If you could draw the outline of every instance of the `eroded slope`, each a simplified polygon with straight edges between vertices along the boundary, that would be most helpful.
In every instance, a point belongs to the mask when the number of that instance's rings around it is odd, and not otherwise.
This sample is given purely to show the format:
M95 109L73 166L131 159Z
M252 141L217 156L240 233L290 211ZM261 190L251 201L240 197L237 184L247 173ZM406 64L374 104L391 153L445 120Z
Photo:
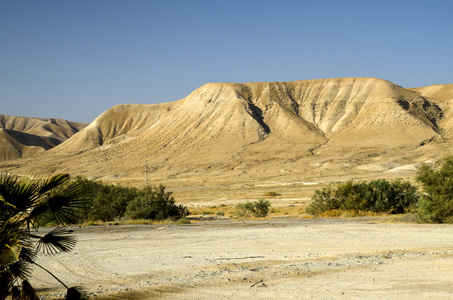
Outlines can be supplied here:
M216 178L229 178L233 180L250 176L257 178L274 178L291 175L299 180L305 177L331 172L351 172L360 165L381 160L403 160L407 162L441 154L422 151L438 144L449 143L449 128L450 110L448 103L452 87L441 85L442 93L427 88L406 89L387 81L374 78L339 78L288 82L250 83L213 83L204 85L182 100L170 103L150 105L119 105L105 112L88 126L60 145L40 156L38 160L14 161L15 172L31 171L50 172L62 171L90 176L96 178L143 178L144 167L148 166L149 175L154 179L209 180Z

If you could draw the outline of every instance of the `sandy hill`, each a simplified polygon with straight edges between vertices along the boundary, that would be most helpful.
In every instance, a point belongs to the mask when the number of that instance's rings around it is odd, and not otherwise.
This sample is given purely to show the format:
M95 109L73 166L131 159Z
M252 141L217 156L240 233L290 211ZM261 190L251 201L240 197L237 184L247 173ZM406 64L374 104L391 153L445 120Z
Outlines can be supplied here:
M450 104L453 100L453 85L438 85L429 87L406 89L387 81L374 78L340 78L287 82L249 83L210 83L199 88L183 99L170 103L147 105L135 105L129 104L116 106L103 113L89 125L59 145L34 158L17 160L0 165L0 169L18 173L42 173L67 172L105 180L132 181L143 184L146 164L150 180L158 182L172 182L181 185L212 182L291 182L314 181L326 178L333 180L339 176L360 176L373 173L413 171L414 164L439 158L451 152L452 148L451 136L453 121Z
M0 115L0 161L4 161L24 157L28 157L52 148L64 141L83 128L88 124L72 122L60 119L50 119L32 118Z

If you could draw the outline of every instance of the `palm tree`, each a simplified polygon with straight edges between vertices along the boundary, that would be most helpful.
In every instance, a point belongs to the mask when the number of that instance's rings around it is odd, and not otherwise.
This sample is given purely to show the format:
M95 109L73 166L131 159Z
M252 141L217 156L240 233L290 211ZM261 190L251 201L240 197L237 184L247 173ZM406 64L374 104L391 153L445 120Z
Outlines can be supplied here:
M45 180L41 180L37 178L23 177L7 174L0 174L0 300L10 297L14 299L38 299L35 291L28 280L33 266L41 267L64 285L67 290L66 299L81 299L82 295L77 289L69 288L54 275L46 269L36 263L36 256L41 252L50 255L71 251L77 241L71 231L63 227L58 227L43 236L38 234L38 228L46 222L53 221L58 225L63 225L75 220L84 203L84 193L77 182L71 182L69 174L61 174L53 176Z

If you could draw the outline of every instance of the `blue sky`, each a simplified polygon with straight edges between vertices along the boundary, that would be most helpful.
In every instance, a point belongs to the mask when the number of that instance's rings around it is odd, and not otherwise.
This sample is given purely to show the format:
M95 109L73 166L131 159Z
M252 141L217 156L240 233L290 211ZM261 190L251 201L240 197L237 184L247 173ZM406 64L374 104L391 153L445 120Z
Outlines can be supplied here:
M239 82L284 81L341 77L376 77L386 79L404 87L414 87L453 83L453 1L412 1L324 0L317 1L215 0L162 0L158 1L126 0L0 0L0 114L34 117L51 117L89 123L106 110L117 104L130 103L150 104L180 100L202 85L211 82Z

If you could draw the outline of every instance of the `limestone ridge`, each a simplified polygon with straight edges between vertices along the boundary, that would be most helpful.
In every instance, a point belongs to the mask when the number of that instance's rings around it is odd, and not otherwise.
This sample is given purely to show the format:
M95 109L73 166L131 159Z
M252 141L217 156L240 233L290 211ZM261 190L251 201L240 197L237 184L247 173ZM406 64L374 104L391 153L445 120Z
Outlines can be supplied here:
M33 170L35 163L41 169L55 170L61 168L69 172L95 174L123 173L127 176L141 172L145 163L153 167L151 171L164 176L177 176L197 170L230 170L234 173L239 168L262 170L289 163L303 165L314 159L332 159L341 155L343 160L356 162L358 156L353 153L391 153L405 149L417 149L422 145L430 144L442 137L448 138L453 122L449 101L453 100L453 84L433 87L406 89L385 80L373 78L337 78L286 82L226 83L210 83L202 86L183 99L169 103L145 105L131 104L118 105L106 111L87 126L59 145L39 156L39 161L27 160L27 167L18 161L18 168Z
M362 114L372 112L376 113L383 112L390 108L394 110L397 115L404 115L404 111L398 111L397 104L415 118L414 122L419 121L437 131L437 122L442 119L442 111L437 104L431 102L427 99L409 92L402 88L387 81L371 78L342 78L340 79L304 81L296 82L251 83L245 84L226 84L235 90L238 99L243 100L248 104L246 108L250 115L263 127L263 131L267 134L273 131L271 118L275 116L277 110L287 118L291 118L325 136L333 135L347 129ZM382 124L383 120L368 120ZM393 126L396 124L387 124Z

